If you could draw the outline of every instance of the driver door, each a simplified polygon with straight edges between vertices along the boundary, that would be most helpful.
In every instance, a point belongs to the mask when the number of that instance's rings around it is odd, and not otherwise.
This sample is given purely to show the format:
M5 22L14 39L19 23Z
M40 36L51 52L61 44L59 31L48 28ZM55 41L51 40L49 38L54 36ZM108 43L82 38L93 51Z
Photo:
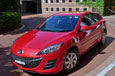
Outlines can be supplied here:
M88 14L83 17L79 27L79 31L78 35L79 33L80 43L79 42L78 47L80 50L81 51L84 53L85 52L90 48L92 47L94 43L94 38L93 37L94 35L93 30L94 29L90 28L93 24L93 23L90 18L89 14ZM82 25L83 26L87 26L91 29L83 31L81 29Z

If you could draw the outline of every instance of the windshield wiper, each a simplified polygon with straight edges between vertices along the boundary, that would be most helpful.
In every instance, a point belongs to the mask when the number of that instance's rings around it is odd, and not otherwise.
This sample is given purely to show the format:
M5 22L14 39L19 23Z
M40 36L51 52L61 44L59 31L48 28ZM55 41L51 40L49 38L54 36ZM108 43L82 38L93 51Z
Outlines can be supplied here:
M47 29L44 29L39 31L44 31L55 32L55 31Z
M48 31L55 32L55 31L47 29L44 29L36 28L36 30L41 31Z

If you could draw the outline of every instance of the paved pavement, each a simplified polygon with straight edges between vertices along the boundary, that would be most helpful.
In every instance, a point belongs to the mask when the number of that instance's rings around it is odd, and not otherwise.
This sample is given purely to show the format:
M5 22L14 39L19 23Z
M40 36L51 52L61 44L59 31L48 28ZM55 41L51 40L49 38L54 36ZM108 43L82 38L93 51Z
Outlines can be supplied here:
M66 73L64 72L59 73L55 75L42 75L45 76L86 76L84 75L91 76L95 76L104 69L107 65L103 65L103 67L101 65L101 64L105 64L104 62L109 58L115 53L115 33L114 35L115 29L115 16L110 16L112 17L105 17L105 20L107 20L107 27L108 32L106 40L107 40L106 45L105 45L102 47L98 45L82 56L80 58L80 63L76 70L75 70L71 72ZM33 29L34 28L40 23L48 17L49 16L39 15L29 15L25 16L22 16L22 23L26 25L26 27L22 30L21 31L14 34L12 34L0 35L0 76L31 76L18 69L14 66L11 64L10 59L10 48L13 43L14 40L19 37L26 32ZM114 76L115 74L115 68L114 68L108 72L105 76ZM33 76L42 76L39 74L35 75ZM102 70L98 70L98 72L96 72L99 67L100 69ZM109 60L111 61L106 61L109 62L108 64L113 61ZM103 68L103 69L102 69L100 68Z

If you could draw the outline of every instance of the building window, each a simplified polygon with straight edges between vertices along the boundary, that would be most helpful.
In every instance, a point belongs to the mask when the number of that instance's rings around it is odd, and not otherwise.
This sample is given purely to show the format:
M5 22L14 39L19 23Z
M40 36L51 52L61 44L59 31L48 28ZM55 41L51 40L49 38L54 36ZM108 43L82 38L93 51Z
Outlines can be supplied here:
M53 0L51 0L51 3L53 3Z
M96 0L92 0L92 2L96 2Z
M72 2L72 0L69 0L69 2Z
M79 11L79 8L76 8L76 11Z
M53 7L52 9L51 7L51 11L54 11Z
M62 8L62 11L65 11L65 8Z
M92 8L92 11L96 11L96 9L94 8Z
M76 2L79 2L79 0L76 0Z
M59 8L57 8L56 11L59 11Z
M48 11L48 8L46 8L46 11Z
M59 0L56 0L56 3L59 3Z
M46 0L46 3L48 3L48 0Z
M87 0L84 0L85 3Z
M87 11L87 8L84 8L83 11Z
M69 8L69 11L72 11L72 8Z
M65 0L62 0L63 3L65 3Z

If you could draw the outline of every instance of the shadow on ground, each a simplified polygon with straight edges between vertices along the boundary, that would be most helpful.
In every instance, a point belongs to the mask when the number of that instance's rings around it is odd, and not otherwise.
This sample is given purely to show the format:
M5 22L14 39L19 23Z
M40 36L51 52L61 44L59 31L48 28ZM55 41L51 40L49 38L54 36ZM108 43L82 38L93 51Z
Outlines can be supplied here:
M31 75L33 76L42 76L40 75L45 76L67 76L72 73L76 72L76 71L81 69L81 68L85 66L92 61L93 58L99 54L105 54L107 53L102 51L111 44L114 39L114 38L107 36L106 40L107 40L106 44L103 46L97 45L88 52L82 56L80 58L80 62L78 63L80 63L76 69L70 72L61 72L57 74L52 75L48 75L36 74ZM28 76L28 74L27 74L13 66L11 62L10 61L10 47L5 47L7 48L0 48L0 75L3 76Z

